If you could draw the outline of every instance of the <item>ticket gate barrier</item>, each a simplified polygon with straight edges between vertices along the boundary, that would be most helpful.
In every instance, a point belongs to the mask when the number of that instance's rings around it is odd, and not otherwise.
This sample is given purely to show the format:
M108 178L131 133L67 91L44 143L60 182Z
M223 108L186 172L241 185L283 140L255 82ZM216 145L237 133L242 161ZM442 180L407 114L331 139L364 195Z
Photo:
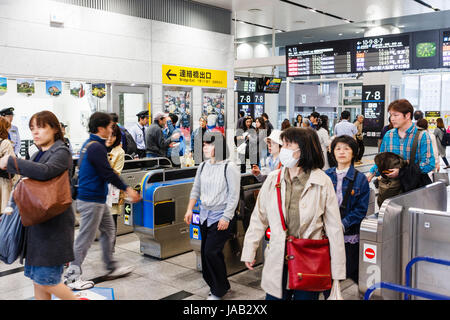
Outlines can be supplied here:
M225 244L223 251L227 271L227 275L231 275L246 269L245 264L240 261L245 233L248 227L250 219L256 199L257 193L262 185L252 174L242 174L241 180L240 200L233 219L230 223L229 228L231 228L231 237ZM190 244L196 255L196 269L202 272L201 253L201 238L200 227L199 200L193 211L192 223L190 225ZM261 245L257 252L255 265L261 264L263 257L263 250Z
M167 168L172 168L172 163L168 158L160 157L158 158L150 158L126 160L122 171L121 176L125 183L139 192L140 190L140 185L145 175L151 170ZM117 235L121 235L133 232L132 215L131 216L132 208L132 204L125 201L123 208L121 211L117 221Z
M179 169L158 169L148 172L144 177L139 185L143 199L140 203L128 204L125 209L130 213L128 220L132 223L134 231L140 240L140 251L147 255L158 258L163 259L193 250L189 243L189 227L184 221L184 216L189 202L190 194L196 173L197 167L191 167Z
M403 285L405 277L404 272L407 263L417 254L424 255L420 252L412 252L417 237L412 238L413 230L419 226L410 212L410 208L419 208L425 210L447 211L447 190L444 182L436 182L422 188L411 191L385 200L378 212L365 218L361 223L360 232L359 277L358 285L360 293L364 294L368 288L377 283L383 282ZM401 299L400 293L381 288L374 291L372 299L396 300Z

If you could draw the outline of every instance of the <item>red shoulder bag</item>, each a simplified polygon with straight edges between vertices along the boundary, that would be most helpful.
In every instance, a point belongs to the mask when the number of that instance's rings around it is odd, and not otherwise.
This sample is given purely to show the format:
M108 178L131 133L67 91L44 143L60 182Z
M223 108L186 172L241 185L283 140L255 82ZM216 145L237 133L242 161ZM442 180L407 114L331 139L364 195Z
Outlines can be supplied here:
M331 276L331 261L329 245L329 240L325 238L321 240L305 239L299 239L289 235L286 240L286 259L288 262L289 288L293 290L314 291L324 291L330 289L332 285ZM287 229L284 219L282 205L280 178L281 178L281 169L278 174L277 182L276 186L277 190L278 205L282 226L286 233Z

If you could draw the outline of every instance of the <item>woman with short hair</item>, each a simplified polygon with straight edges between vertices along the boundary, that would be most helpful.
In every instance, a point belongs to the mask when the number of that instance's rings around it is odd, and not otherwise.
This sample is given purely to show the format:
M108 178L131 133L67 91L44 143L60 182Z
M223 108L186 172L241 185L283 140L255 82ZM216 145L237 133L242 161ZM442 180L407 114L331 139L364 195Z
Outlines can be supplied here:
M270 241L266 249L261 285L266 294L266 300L318 300L319 292L288 289L287 269L285 248L287 236L293 236L297 238L320 240L325 235L329 238L331 273L332 279L336 281L345 280L345 253L344 240L338 203L332 182L322 170L324 160L316 130L301 128L289 128L282 132L280 137L283 143L279 157L283 167L270 173L260 190L244 241L241 259L249 269L253 270L256 253L267 228L271 230ZM277 187L281 188L281 197L284 209L283 213L287 228L287 234L284 229L280 217L277 192ZM308 263L315 264L314 260Z
M73 244L75 216L71 205L64 212L44 222L34 225L25 228L24 256L25 260L25 276L33 280L35 299L40 300L51 300L52 294L64 300L78 300L72 291L61 282L65 263L74 260ZM33 115L28 123L34 142L40 150L33 155L31 160L16 159L8 154L0 159L0 168L14 174L18 174L38 181L47 181L66 173L69 180L72 166L72 157L69 149L64 142L60 124L56 116L51 111L43 111ZM15 169L17 164L19 171Z

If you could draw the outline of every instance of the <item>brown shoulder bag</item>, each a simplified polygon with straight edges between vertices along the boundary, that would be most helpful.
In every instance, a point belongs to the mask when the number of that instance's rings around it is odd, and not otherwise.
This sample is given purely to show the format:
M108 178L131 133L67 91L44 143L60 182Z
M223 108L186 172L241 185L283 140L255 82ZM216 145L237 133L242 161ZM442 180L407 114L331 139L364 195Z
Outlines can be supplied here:
M69 208L72 202L70 183L68 173L68 169L60 175L52 179L45 181L40 181L24 177L19 180L13 192L14 200L18 207L22 223L26 227L42 223L62 213ZM17 174L20 174L16 158L14 158Z

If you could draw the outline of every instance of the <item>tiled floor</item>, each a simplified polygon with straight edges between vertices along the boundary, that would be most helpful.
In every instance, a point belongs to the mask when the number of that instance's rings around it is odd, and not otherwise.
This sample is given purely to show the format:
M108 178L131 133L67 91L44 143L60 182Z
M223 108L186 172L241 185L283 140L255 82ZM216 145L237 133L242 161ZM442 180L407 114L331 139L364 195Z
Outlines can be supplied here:
M115 300L150 300L169 299L202 300L208 296L209 288L204 281L201 273L196 270L196 260L194 251L163 260L142 255L139 251L139 238L133 233L117 237L115 256L118 261L125 265L132 265L136 268L128 277L97 283L97 287L114 288ZM23 266L17 262L11 265L0 264L0 300L21 300L32 299L34 295L32 281L23 275ZM260 287L262 266L257 266L254 271L246 270L230 276L231 290L224 298L228 300L263 300L266 294ZM92 279L100 277L106 273L101 258L101 250L99 242L94 242L83 265L83 275L85 279ZM344 299L349 300L359 300L358 286L349 279L340 283ZM369 147L365 149L367 155L363 160L363 164L357 167L361 172L366 173L370 168L377 150Z
M139 254L139 241L135 233L118 236L115 251L115 258L123 265L132 265L136 268L128 277L97 283L98 287L114 288L115 300L144 300L175 299L179 297L189 300L202 300L206 298L210 290L204 281L201 273L195 269L195 255L193 251L174 257L162 260ZM24 276L19 262L12 265L0 264L0 300L25 300L34 298L32 281ZM247 270L230 276L231 290L224 298L228 300L263 300L266 294L260 287L262 266L257 266L254 271ZM83 274L85 279L92 279L100 277L105 273L101 259L101 250L99 242L94 242L83 265ZM347 299L359 299L356 285L347 281L342 283L343 296ZM15 273L7 274L8 270Z

